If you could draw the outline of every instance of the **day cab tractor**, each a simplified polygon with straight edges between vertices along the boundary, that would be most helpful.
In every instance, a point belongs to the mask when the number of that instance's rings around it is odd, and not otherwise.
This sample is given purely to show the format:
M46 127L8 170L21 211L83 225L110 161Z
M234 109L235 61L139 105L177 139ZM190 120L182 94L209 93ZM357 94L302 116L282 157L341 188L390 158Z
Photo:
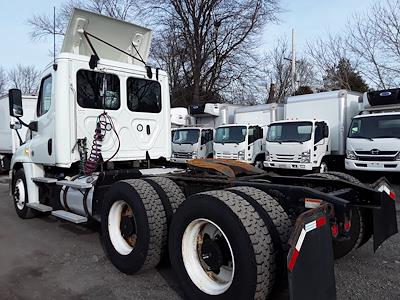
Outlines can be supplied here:
M174 171L163 166L163 159L169 159L171 151L169 84L166 73L147 65L151 31L145 28L75 8L59 56L43 73L35 118L29 125L31 138L17 149L11 161L11 191L17 214L23 219L49 215L78 224L97 222L101 224L101 240L108 258L115 267L126 274L134 274L156 266L164 255L169 255L172 267L187 299L265 299L288 281L291 299L334 299L336 295L333 260L349 253L373 237L375 250L387 239L397 232L395 196L388 182L383 178L369 187L342 173L315 174L302 177L274 176L240 161L206 159L189 161L187 169ZM10 115L20 119L23 114L20 90L10 90Z

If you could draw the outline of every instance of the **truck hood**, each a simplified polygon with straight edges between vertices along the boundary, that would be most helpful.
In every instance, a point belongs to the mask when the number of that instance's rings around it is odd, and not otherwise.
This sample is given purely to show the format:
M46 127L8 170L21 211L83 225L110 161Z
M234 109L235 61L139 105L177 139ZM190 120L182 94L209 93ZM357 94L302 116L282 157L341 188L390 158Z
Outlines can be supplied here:
M244 151L245 149L245 142L243 142L238 144L234 143L223 143L225 144L219 143L213 143L213 148L216 154L217 153L232 154L236 154L240 151Z
M142 59L146 62L149 54L151 41L151 30L143 27L102 15L75 8L66 31L62 47L61 52L78 54L86 56L90 56L94 54L84 34L86 32L97 37L102 40L128 53L137 58L135 59L121 52L116 50L102 42L92 37L88 37L100 59L106 59L126 63L130 63L143 66L143 63L137 59Z
M291 155L300 154L303 152L308 151L308 149L310 149L309 143L305 142L302 144L294 142L286 142L281 144L274 142L268 142L267 140L266 145L266 151L267 151L271 154L278 154Z
M175 152L183 152L187 153L195 151L198 147L198 143L191 145L193 144L178 144L172 143L172 151Z
M351 138L347 138L347 150L354 151L371 151L372 149L376 149L380 151L399 151L400 149L400 139L394 138L377 138L373 139L373 141L367 139Z

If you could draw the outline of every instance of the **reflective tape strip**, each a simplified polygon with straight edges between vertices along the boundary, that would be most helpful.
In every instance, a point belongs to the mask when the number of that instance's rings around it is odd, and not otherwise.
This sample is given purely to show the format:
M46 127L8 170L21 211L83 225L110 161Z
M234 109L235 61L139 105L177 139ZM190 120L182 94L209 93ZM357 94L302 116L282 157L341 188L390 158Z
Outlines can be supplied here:
M309 232L317 228L317 224L316 221L315 221L305 224L305 231L308 232Z
M289 262L288 267L289 270L292 271L296 262L297 258L299 254L300 253L296 250L298 249L294 249L293 254L292 252L292 256Z
M382 185L378 188L378 191L387 193L391 199L395 200L396 196L394 192L390 190L388 186L384 184Z
M300 251L302 244L305 238L306 232L303 228L301 232L298 240L295 247L297 251Z

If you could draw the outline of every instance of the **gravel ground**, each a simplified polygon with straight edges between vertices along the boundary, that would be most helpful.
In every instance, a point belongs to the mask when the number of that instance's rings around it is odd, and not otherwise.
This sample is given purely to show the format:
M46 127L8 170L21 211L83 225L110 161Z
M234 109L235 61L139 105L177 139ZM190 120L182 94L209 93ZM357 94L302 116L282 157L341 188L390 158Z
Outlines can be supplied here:
M0 299L97 299L180 299L182 294L171 270L167 263L155 270L132 276L126 276L115 269L103 254L98 235L98 227L78 226L49 217L45 217L28 220L20 220L16 215L8 191L7 181L2 177L0 183ZM373 254L371 241L351 255L336 261L335 268L338 299L400 299L400 236L399 234L386 241L376 254ZM287 291L283 291L273 299L288 299ZM400 211L398 210L398 221L400 221Z

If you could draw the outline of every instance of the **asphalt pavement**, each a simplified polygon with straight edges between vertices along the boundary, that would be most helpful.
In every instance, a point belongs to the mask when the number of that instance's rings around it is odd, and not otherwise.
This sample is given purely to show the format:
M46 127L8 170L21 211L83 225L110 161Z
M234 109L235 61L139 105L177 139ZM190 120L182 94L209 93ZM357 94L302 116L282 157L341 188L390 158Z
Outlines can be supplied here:
M132 276L125 275L116 270L104 255L99 239L98 227L74 225L49 216L28 220L22 220L17 217L8 191L7 179L0 178L0 299L55 299L59 300L66 299L72 300L77 299L179 299L183 297L179 284L167 262L156 269ZM371 241L348 256L336 261L335 268L338 299L400 299L400 235L398 234L384 243L374 255ZM288 299L287 291L283 291L273 297L277 299ZM400 222L400 210L397 215Z

